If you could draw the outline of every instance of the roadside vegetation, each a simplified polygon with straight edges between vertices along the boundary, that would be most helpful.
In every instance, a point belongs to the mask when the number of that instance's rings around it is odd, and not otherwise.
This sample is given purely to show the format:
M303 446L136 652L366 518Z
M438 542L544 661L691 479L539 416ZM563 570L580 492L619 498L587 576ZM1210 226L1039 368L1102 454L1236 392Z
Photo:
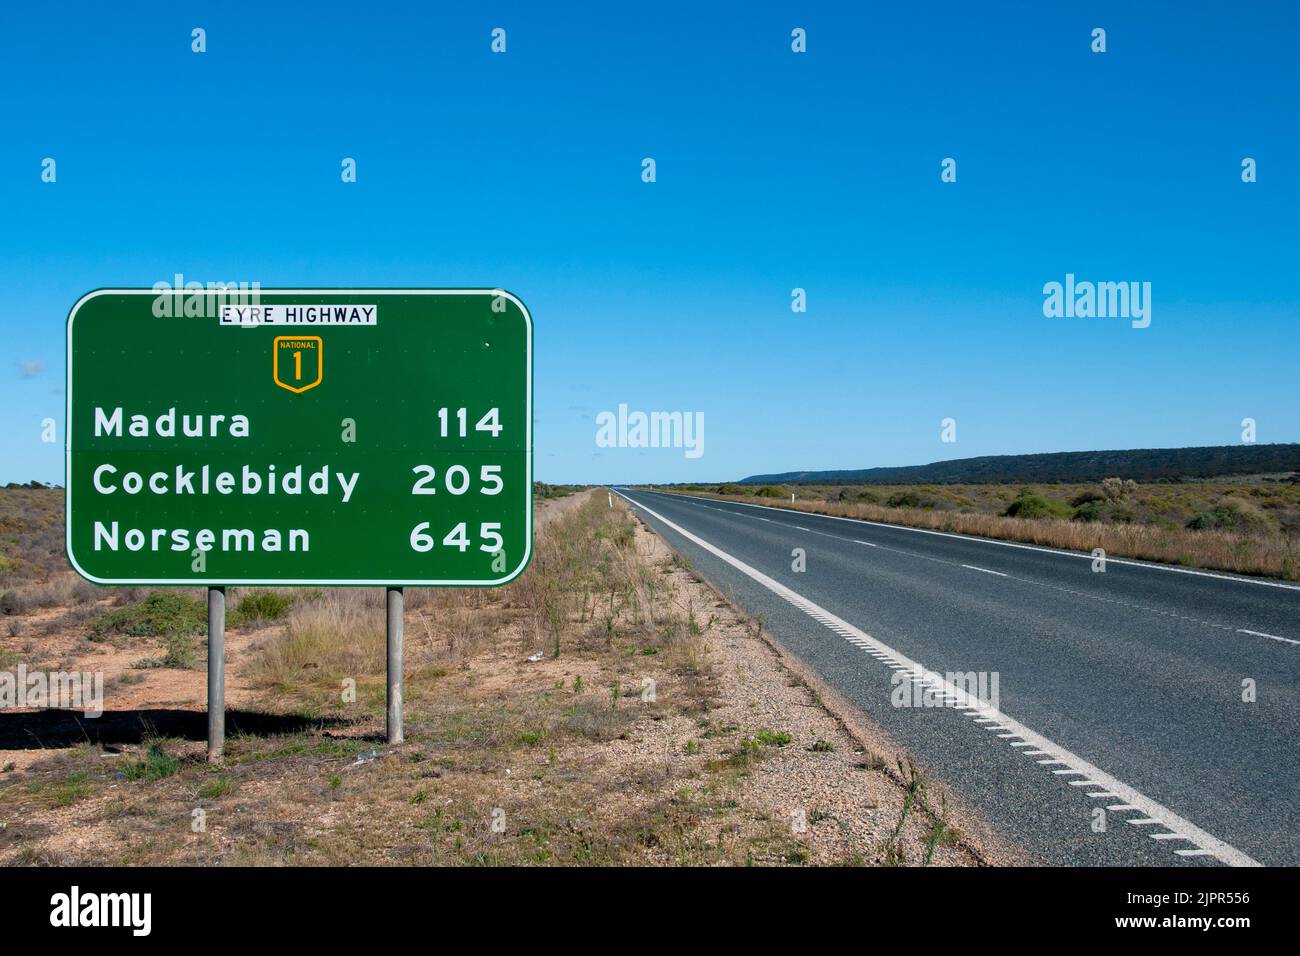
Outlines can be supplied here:
M743 485L737 484L674 486L665 490L760 503L798 510L949 531L1079 551L1101 548L1109 555L1300 581L1300 475L1264 475L1230 480L1197 480L1142 483L1114 476L1095 483L1020 486L996 484L893 485Z
M202 750L205 604L202 589L93 588L80 592L66 570L25 538L61 528L61 514L47 501L0 502L26 522L5 547L28 571L0 575L22 609L0 619L22 626L17 637L0 632L0 661L106 670L106 712L118 712L115 744L99 744L95 720L78 720L59 741L45 723L5 730L33 715L0 712L0 864L411 864L422 865L971 864L975 851L952 838L927 855L933 829L952 826L846 732L782 666L753 623L703 583L687 562L602 491L550 495L539 512L533 563L516 581L499 589L407 589L404 745L384 743L385 677L384 595L381 589L231 589L228 596L228 738L225 765L210 768Z
M534 501L543 501L567 496L576 492L585 490L587 486L565 485L554 485L538 481L533 483L533 493Z

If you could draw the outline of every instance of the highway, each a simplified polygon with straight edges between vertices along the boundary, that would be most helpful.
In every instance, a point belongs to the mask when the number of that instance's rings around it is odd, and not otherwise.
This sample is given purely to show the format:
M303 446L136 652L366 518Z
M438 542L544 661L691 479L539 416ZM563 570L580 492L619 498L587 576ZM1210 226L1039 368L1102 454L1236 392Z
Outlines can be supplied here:
M647 522L744 610L761 618L772 635L893 738L1003 836L1049 865L1247 866L1300 864L1300 586L1110 558L1100 573L1089 555L690 496L617 488Z

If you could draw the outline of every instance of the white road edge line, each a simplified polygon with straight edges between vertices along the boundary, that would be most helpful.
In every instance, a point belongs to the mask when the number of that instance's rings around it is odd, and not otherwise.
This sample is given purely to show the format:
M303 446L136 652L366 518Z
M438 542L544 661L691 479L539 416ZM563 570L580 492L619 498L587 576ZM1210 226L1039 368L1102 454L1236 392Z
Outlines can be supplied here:
M869 520L808 512L723 499L705 498L695 495L650 491L645 493L754 508L784 512L788 514L804 514L826 519L837 520L952 538L960 540L1041 552L1094 561L1092 554L1006 541ZM1163 564L1107 556L1108 563L1218 579L1233 582L1300 591L1300 585L1264 579L1230 575Z
M968 564L962 564L961 567L970 569L997 576L1008 577L1008 574Z
M1159 822L1168 830L1182 834L1204 855L1211 855L1229 866L1261 866L1257 861L1090 763L980 700L964 689L940 677L934 684L938 689L964 702L981 716L996 720L1019 738L1055 755L1051 763L1062 763L1122 798L1126 805L1143 812L1152 822ZM929 673L928 669L782 584L617 490L620 497L752 579L835 632L851 635L856 646L883 652L908 669Z
M1300 640L1292 639L1246 629L1237 628L1237 632L1249 635L1262 637L1281 642L1288 643L1294 645L1300 645Z

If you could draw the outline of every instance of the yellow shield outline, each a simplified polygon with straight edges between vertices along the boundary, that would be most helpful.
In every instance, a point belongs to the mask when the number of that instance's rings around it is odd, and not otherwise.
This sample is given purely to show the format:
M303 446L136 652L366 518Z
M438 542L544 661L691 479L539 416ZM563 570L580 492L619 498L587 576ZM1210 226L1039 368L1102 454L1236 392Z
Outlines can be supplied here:
M276 336L273 341L273 381L279 386L295 393L301 393L320 384L323 379L323 339L318 336L309 336L296 335L292 336ZM288 384L280 379L278 360L280 349L279 343L283 341L310 341L316 343L317 361L317 375L315 380L306 385L298 386Z

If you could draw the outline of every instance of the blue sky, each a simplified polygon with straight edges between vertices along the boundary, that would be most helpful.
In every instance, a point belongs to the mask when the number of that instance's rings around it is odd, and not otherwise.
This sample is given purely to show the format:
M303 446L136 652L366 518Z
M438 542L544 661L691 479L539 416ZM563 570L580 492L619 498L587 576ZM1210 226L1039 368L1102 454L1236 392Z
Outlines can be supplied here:
M0 480L62 480L62 447L40 443L40 419L63 417L64 320L73 301L92 287L147 286L172 277L281 286L505 286L526 301L536 321L536 476L550 482L721 480L764 471L908 464L981 454L1237 443L1244 416L1258 420L1258 441L1298 441L1300 187L1292 167L1300 149L1300 14L1291 4L1162 4L434 4L283 7L233 4L9 5L0 15L3 146L0 150ZM1044 318L1042 285L1070 273L1082 279L1152 283L1152 326L1138 330L1121 319ZM618 407L704 412L705 454L597 447L595 416ZM492 28L507 29L507 54L489 52ZM341 158L357 159L358 182L340 182ZM190 52L192 27L207 29L207 53ZM806 28L808 53L790 52L792 28ZM1259 182L1241 183L1240 162L1256 158ZM1107 29L1107 53L1090 52L1092 28ZM942 158L957 159L957 183L940 182ZM808 312L790 311L792 288L807 289ZM56 158L58 182L41 183L41 160ZM957 419L957 443L939 441L944 417ZM657 183L641 182L642 158L656 159Z

